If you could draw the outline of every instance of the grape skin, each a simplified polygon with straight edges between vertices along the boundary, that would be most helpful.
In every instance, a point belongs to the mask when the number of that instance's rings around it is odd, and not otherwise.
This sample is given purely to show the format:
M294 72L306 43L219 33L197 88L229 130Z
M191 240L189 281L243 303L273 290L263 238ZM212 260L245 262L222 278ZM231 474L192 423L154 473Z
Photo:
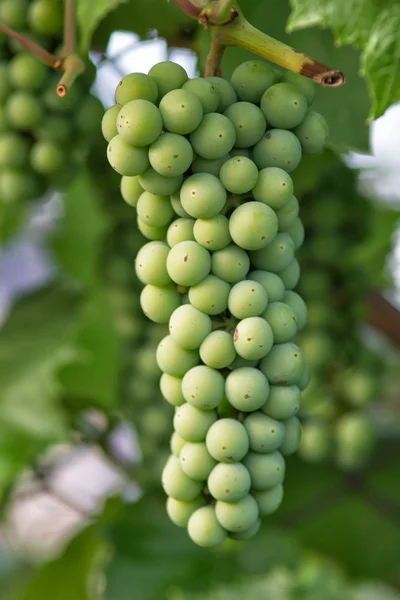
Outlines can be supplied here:
M214 87L218 92L219 97L219 101L216 111L223 113L229 106L237 101L237 96L233 86L226 80L220 77L208 77L207 79Z
M165 177L156 172L153 168L149 167L146 171L138 176L139 182L143 189L146 191L156 195L168 196L179 190L183 180L183 175L178 175L174 177Z
M211 266L211 258L209 252L195 241L185 241L177 244L170 250L167 259L167 269L171 279L181 286L194 286L202 281L209 274Z
M250 260L248 254L241 248L231 243L230 245L212 254L211 263L211 267L212 273L221 279L229 283L237 283L246 277L250 267Z
M268 296L263 286L257 282L248 279L237 283L231 289L228 300L228 307L231 314L239 319L261 315L266 309L268 302Z
M136 208L138 216L143 223L155 227L162 227L168 225L173 216L173 211L168 197L156 195L149 192L143 192L138 200Z
M158 89L158 98L159 100L169 92L174 89L181 88L188 80L188 76L185 70L179 65L170 61L163 61L153 66L150 70L148 75L150 79L154 81Z
M180 464L183 471L194 480L205 481L212 471L216 464L216 461L210 455L204 442L187 442L182 448L179 455Z
M219 371L204 365L199 365L189 370L183 378L182 385L182 392L186 401L197 408L204 410L208 410L216 408L221 402L224 396L225 383L224 378Z
M271 384L287 385L296 384L299 380L304 369L305 361L303 353L298 346L291 342L274 345L269 353L261 360L259 368L265 375Z
M187 442L187 441L182 438L177 432L174 432L171 437L170 445L171 453L178 458L179 458L180 452Z
M262 316L269 324L273 333L274 343L279 344L292 340L297 332L297 321L295 313L288 305L282 302L274 302L269 304Z
M212 323L210 317L197 309L190 304L184 304L176 309L171 315L169 323L169 332L173 339L183 348L189 350L194 350L199 348L204 339L208 336L212 329Z
M269 385L267 379L261 371L255 368L247 367L244 367L233 370L227 377L225 383L225 392L230 404L240 411L249 412L259 409L264 405L267 399L269 390Z
M162 485L165 492L168 496L174 498L175 500L186 501L194 500L200 494L202 486L202 482L195 481L187 476L182 469L178 458L172 455L171 454L162 472Z
M213 469L210 473L207 482L208 489L213 497L217 500L228 502L235 502L240 500L249 493L251 485L250 475L247 469L240 463L229 464L219 463Z
M278 167L290 173L297 167L301 159L302 153L302 147L297 137L290 131L282 129L273 129L268 131L256 145L253 151L253 159L259 169L267 167Z
M181 296L174 286L164 286L146 285L143 289L140 296L140 305L145 315L151 320L157 323L163 324L168 322L172 314L181 304Z
M163 373L160 380L160 389L163 396L171 405L176 407L181 405L186 401L182 393L182 378L177 377L170 375L166 373Z
M157 286L163 286L173 283L167 271L166 265L167 257L169 253L169 248L166 243L159 241L152 241L141 247L136 257L135 266L136 275L141 282L145 284L149 284Z
M294 454L300 446L302 434L302 429L301 424L299 420L296 416L294 416L284 422L285 428L285 434L283 442L280 448L281 453L285 456Z
M149 101L155 103L157 99L158 91L157 85L151 77L141 73L132 73L124 77L119 83L116 89L115 96L116 104L122 106L128 102L137 99L144 99Z
M269 489L261 492L252 491L252 493L258 505L260 515L263 516L269 515L273 513L278 509L281 504L283 499L284 491L282 484L279 484Z
M286 386L280 385L276 386L271 384L267 401L262 408L262 410L266 415L278 420L286 420L294 416L298 413L300 407L301 395L299 387L294 385Z
M274 127L284 129L292 129L302 122L306 114L308 106L307 98L300 90L290 83L284 82L280 82L268 88L264 93L261 99L260 107L264 114L268 123Z
M207 173L199 173L189 176L181 187L180 198L183 208L191 217L205 219L215 217L221 211L225 204L226 200L226 191L218 178L211 174Z
M292 238L286 233L278 233L272 241L266 247L256 251L250 252L250 258L253 265L258 269L279 273L288 266L289 266L294 257L294 246Z
M217 546L223 543L227 536L226 532L220 524L217 519L214 507L210 506L206 506L198 509L193 513L189 519L188 526L188 532L191 539L198 545L204 547L210 547Z
M190 369L198 364L199 360L198 352L191 350L186 350L177 344L171 335L169 335L162 339L157 348L157 363L160 369L164 372L174 376L181 377Z
M271 349L274 341L273 331L268 323L262 317L251 317L241 320L237 325L234 332L234 346L236 351L239 356L247 360L259 360L267 355Z
M204 504L204 500L200 497L190 501L186 501L186 502L170 498L167 499L167 512L169 517L174 524L180 527L187 527L190 516L199 508Z
M266 120L261 110L256 106L248 102L237 102L228 107L224 114L232 123L236 131L236 139L233 145L239 148L249 148L258 142L264 135L266 128ZM258 167L257 161L255 161Z
M268 88L276 82L276 75L273 69L265 62L258 60L252 60L241 63L234 71L231 77L231 83L237 94L240 100L250 102L255 104L259 104L263 95Z
M183 135L188 134L198 127L203 117L203 108L198 98L189 91L182 89L175 89L167 93L162 99L160 103L159 108L164 126L170 132Z
M254 162L248 158L241 156L237 156L229 159L222 164L219 175L221 182L228 191L235 194L244 194L250 191L256 184L258 177L258 169Z
M257 411L246 417L243 423L249 437L250 445L250 449L255 452L262 453L269 453L277 449L283 444L285 437L285 424L282 423L267 416L261 412Z
M149 162L147 152L144 148L135 148L126 143L121 137L120 135L115 135L109 143L107 151L107 157L109 162L113 169L117 171L120 175L131 176L141 175L149 166Z
M171 248L177 244L183 241L195 241L195 239L193 231L195 222L193 219L185 218L180 218L173 221L170 225L167 232L167 243Z
M160 136L163 124L159 110L155 105L147 100L137 99L129 102L120 109L117 119L117 129L119 134L126 143L137 147L146 146L154 142Z
M204 411L199 409L188 403L184 403L184 404L176 408L173 422L175 431L186 440L190 442L201 442L206 440L206 436L211 429L213 424L217 419L217 415L215 411L211 410ZM211 455L217 460L210 448L207 441L207 448Z
M189 290L189 300L192 305L199 310L209 315L217 315L225 311L228 306L228 300L230 289L229 283L213 275L209 275L196 285L192 285Z
M285 475L285 462L282 455L279 451L275 451L267 454L262 454L251 452L247 454L243 461L243 463L249 471L250 473L252 484L252 489L259 491L264 491L282 483Z
M227 367L234 361L236 354L232 335L225 331L217 331L212 332L205 338L200 347L200 359L208 366L217 369L221 369Z
M227 154L235 144L235 128L229 119L225 116L218 113L209 113L203 116L202 121L195 131L190 134L190 142L195 152L202 157L209 160L221 158Z
M180 135L173 133L164 133L155 140L150 146L148 153L148 159L153 169L159 174L166 177L175 177L184 173L190 166L193 159L193 153L192 146L186 138Z
M253 197L257 200L266 204L275 210L282 209L289 200L293 194L293 181L289 174L284 170L280 168L271 166L260 169L257 182L252 190Z
M234 502L217 501L215 508L216 516L220 524L227 530L231 532L240 532L248 529L254 525L258 518L259 513L258 506L254 498L249 494L238 501Z
M223 418L212 424L207 433L206 440L207 449L213 458L219 462L224 463L234 463L242 460L247 453L249 448L249 441L247 432L243 425L237 420L230 418Z
M116 104L107 109L103 116L101 124L102 133L104 138L107 142L110 142L112 138L118 134L117 126L116 123L119 112L121 108L118 104Z
M212 83L209 80L201 78L194 78L186 81L182 87L183 89L188 91L195 95L199 100L201 102L204 114L215 112L220 101L219 93Z
M138 176L128 177L130 176L123 176L121 179L120 189L122 197L127 204L133 207L136 207L139 198L144 191L140 183Z
M229 245L232 241L229 231L229 220L222 213L207 219L197 219L194 224L193 233L197 242L209 250L214 251L220 250Z

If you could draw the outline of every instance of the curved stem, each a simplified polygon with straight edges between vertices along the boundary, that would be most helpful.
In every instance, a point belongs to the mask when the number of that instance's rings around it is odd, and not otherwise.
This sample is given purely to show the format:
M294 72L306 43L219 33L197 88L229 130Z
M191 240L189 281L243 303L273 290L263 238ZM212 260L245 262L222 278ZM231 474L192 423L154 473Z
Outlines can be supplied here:
M210 50L208 54L206 63L204 76L207 77L217 76L220 77L222 76L221 71L221 65L224 52L225 46L220 44L216 39L212 39L211 44Z
M206 2L196 2L189 0L174 0L177 5L187 14L192 17L197 19L198 18L205 3Z
M43 48L39 45L32 41L26 38L21 34L2 23L0 23L0 31L18 42L39 59L45 64L56 69L59 68L60 63L60 59Z

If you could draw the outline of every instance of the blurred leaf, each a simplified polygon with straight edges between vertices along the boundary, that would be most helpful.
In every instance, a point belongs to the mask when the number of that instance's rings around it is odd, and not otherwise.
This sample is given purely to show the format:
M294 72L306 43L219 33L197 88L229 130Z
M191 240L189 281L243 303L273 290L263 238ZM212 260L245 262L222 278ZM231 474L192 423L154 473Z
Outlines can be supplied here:
M77 325L75 338L78 354L74 361L64 367L60 373L60 379L68 396L82 408L82 402L97 405L106 410L115 408L119 368L119 350L118 337L113 322L113 315L107 297L102 289L96 289L88 298L82 309Z
M107 226L106 218L100 206L101 195L98 188L87 173L83 172L74 179L65 197L65 211L58 230L53 241L53 246L57 260L63 272L75 279L88 286L94 285L97 280L100 253L102 238Z
M123 2L127 2L129 0L96 0L96 3L91 0L77 0L77 8L76 10L77 20L80 32L80 45L81 53L85 54L89 47L94 31L101 21L105 18L107 14L116 9L116 7Z
M1 331L0 342L0 491L6 486L13 476L50 443L68 440L68 431L66 421L59 400L60 388L57 378L58 369L72 358L75 351L71 341L72 324L76 315L76 306L75 297L61 289L49 289L27 297L17 303Z
M388 107L400 100L400 81L399 40L398 33L400 26L400 6L397 0L332 0L328 3L324 0L291 0L293 11L289 20L289 30L301 29L313 26L319 26L332 29L339 44L351 44L362 50L362 70L368 80L372 92L373 102L371 117L377 118L383 114Z

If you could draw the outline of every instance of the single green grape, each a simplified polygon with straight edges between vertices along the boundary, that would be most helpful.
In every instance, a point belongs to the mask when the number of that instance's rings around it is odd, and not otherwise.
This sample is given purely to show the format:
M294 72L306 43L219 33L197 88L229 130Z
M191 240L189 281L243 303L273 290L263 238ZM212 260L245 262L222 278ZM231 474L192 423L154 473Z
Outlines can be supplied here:
M298 88L291 84L286 82L280 82L268 88L262 96L260 106L270 126L283 129L292 129L302 122L307 112L308 106L308 102L306 97Z
M202 157L210 160L220 158L226 155L234 145L235 141L235 128L229 119L224 115L217 113L207 113L203 118L197 129L190 134L190 142L195 152Z
M167 260L167 269L170 276L178 285L185 286L193 286L199 283L209 274L211 266L211 258L209 252L195 241L184 241L174 246L170 251Z
M233 362L236 356L236 352L233 341L233 336L228 332L220 330L216 330L211 332L203 341L200 347L200 358L204 364L215 369L221 369L225 368Z
M207 79L214 87L217 91L219 95L219 102L215 112L223 113L229 106L237 101L237 96L234 88L229 81L220 77L208 77Z
M274 239L266 247L256 251L250 252L250 259L252 264L258 269L274 272L279 272L286 268L292 261L294 257L294 244L288 233L278 233Z
M280 452L285 456L294 454L298 450L300 446L302 434L302 429L301 424L299 420L295 415L288 420L284 421L285 431L283 442L280 448Z
M289 83L293 85L299 89L305 96L309 105L311 105L314 99L315 93L315 86L313 82L308 78L299 74L289 71L285 71L283 74L282 81Z
M171 405L175 407L180 406L185 402L182 392L182 378L177 377L170 375L166 373L163 373L160 380L160 389L163 396Z
M291 342L274 345L270 351L261 361L259 367L261 371L267 378L271 384L286 385L296 384L299 380L304 369L305 363L305 359L303 353L297 345Z
M276 167L267 167L260 170L257 182L253 188L252 193L255 200L266 204L275 210L278 210L285 206L293 194L293 181L289 174L283 169Z
M169 92L175 89L180 88L188 81L188 76L184 68L179 64L169 61L162 61L151 68L148 75L157 84L158 90L158 98L159 100L165 96Z
M102 120L101 124L101 128L104 139L108 142L114 137L118 134L117 125L117 119L119 112L121 108L117 103L107 109L104 114Z
M283 482L285 475L285 462L282 455L278 450L267 454L263 454L252 452L248 453L242 462L250 472L252 484L252 489L259 491L264 491L275 487Z
M230 245L212 254L211 263L211 269L213 274L229 283L235 283L245 278L250 268L250 260L248 254L241 248L231 243Z
M283 282L281 278L276 274L268 271L262 270L255 270L249 272L247 276L248 280L257 282L263 286L267 294L268 301L271 302L282 301L284 297L285 293L285 287Z
M144 190L156 195L167 196L171 195L179 189L183 180L183 175L178 175L174 177L165 177L156 172L153 168L150 167L139 176L139 181Z
M136 257L135 266L136 275L141 282L145 284L149 284L157 286L163 286L173 283L167 271L166 264L169 248L165 242L159 241L152 241L141 247Z
M181 304L181 296L174 286L162 286L146 285L143 289L140 296L140 304L144 314L151 320L157 323L168 323L169 320L172 314Z
M223 186L217 177L208 173L198 173L192 175L186 179L181 188L180 198L183 209L194 218L198 218L207 219L215 216L221 211L225 204L226 200L226 192Z
M228 308L232 315L239 319L261 315L266 309L268 302L268 296L263 286L256 281L248 280L237 282L231 289L228 301Z
M115 96L115 100L118 105L122 106L133 100L140 99L148 100L153 103L156 103L158 94L158 88L156 83L150 76L140 73L132 73L125 76L119 83L116 89Z
M182 438L178 433L174 432L171 437L170 444L171 453L178 458L179 458L180 452L184 446L187 442L187 441ZM168 376L165 374L161 377Z
M223 543L227 536L226 532L220 524L217 519L214 507L212 506L204 506L198 509L190 516L188 523L188 533L193 542L202 547L212 547L217 546Z
M164 128L173 133L184 135L188 134L195 130L201 123L203 116L203 108L199 99L189 91L182 89L174 89L167 93L162 99L160 103L159 108L164 126Z
M272 67L265 62L260 60L250 60L242 63L234 70L231 79L231 83L237 94L240 100L250 102L255 104L259 104L264 93L267 89L277 81L276 75Z
M271 488L261 492L254 491L253 495L258 505L260 515L263 516L269 515L273 513L278 509L281 504L283 499L284 491L282 484L279 484Z
M292 237L294 244L296 250L300 248L303 244L305 235L304 228L303 224L299 218L296 218L292 225L287 228L286 231Z
M159 196L146 191L141 194L138 200L136 208L138 216L142 222L155 227L162 227L169 224L173 216L173 210L168 196Z
M0 197L5 204L23 201L29 198L34 197L35 193L35 183L31 176L27 174L26 169L2 169L0 172Z
M215 112L220 102L220 98L217 88L208 80L200 77L198 78L190 79L184 83L182 87L183 89L192 93L198 98L202 106L204 114Z
M157 240L161 240L166 237L167 230L167 226L160 227L152 226L145 223L138 217L137 222L138 228L142 235L146 238L153 241Z
M220 179L227 191L236 194L244 194L252 190L256 184L258 177L258 169L254 162L248 158L242 156L239 156L228 159L222 166L220 172Z
M198 349L203 341L209 334L212 330L212 322L209 316L200 311L190 304L184 304L176 309L171 316L169 324L169 333L178 344L183 348L190 350Z
M228 107L223 114L233 123L236 133L236 140L234 145L239 148L248 148L257 144L264 134L266 129L266 120L260 108L248 102L236 102Z
M278 219L279 230L287 232L289 228L293 225L297 218L299 213L299 204L297 199L293 194L288 202L281 208L276 212Z
M172 336L169 335L162 339L157 348L157 363L162 371L174 376L181 377L192 368L198 364L199 360L199 355L197 351L184 349L180 346L176 342ZM189 439L184 436L189 441Z
M279 274L287 290L293 290L297 285L300 279L300 267L299 263L296 258L292 260L292 261L286 268L279 272Z
M250 539L256 535L259 530L261 526L261 521L262 520L258 519L257 520L252 526L247 529L243 531L237 532L230 532L229 537L232 539L239 541L246 541Z
M247 416L244 421L243 424L249 436L250 448L252 451L263 454L272 452L278 449L284 441L285 437L285 424L269 417L262 412L257 411Z
M187 442L183 447L180 452L179 458L182 470L192 479L202 481L206 480L216 464L216 461L210 455L204 442Z
M369 416L361 412L349 412L341 417L335 425L334 438L336 443L335 456L338 463L342 468L349 469L359 468L365 463L372 450L375 440L375 433L373 425Z
M325 423L314 420L303 425L303 429L301 443L299 450L300 457L307 462L317 463L326 459L330 456L332 449L332 433L329 426Z
M142 99L135 99L123 105L118 114L117 121L117 129L119 134L125 142L133 146L139 147L146 146L155 142L160 135L162 130L163 124L160 112L156 106L152 102Z
M274 341L273 333L269 324L262 317L249 317L240 321L237 325L234 332L234 343L235 349L238 355L246 360L258 360L264 357L270 350Z
M306 154L319 154L325 148L329 135L329 130L327 122L322 115L314 111L309 111L301 124L295 128L294 132L299 140L300 143L303 150Z
M219 463L213 468L208 477L207 484L208 489L212 496L217 500L228 502L235 502L240 500L249 493L251 485L250 475L247 469L240 463L229 464Z
M104 109L103 105L99 99L89 93L83 97L79 104L79 106L74 115L76 127L79 133L83 135L92 136L97 135L100 122L104 113Z
M222 166L231 156L228 154L223 156L216 159L207 159L200 156L197 156L194 160L191 166L192 173L209 173L217 177L218 177Z
M225 393L231 405L238 410L245 412L249 412L260 409L267 400L269 389L269 384L264 374L259 369L248 367L242 367L230 372L225 381Z
M229 222L229 231L234 242L240 247L247 250L259 250L264 248L270 244L276 236L278 231L278 222L276 214L270 207L262 203L250 201L243 204L236 208L231 215Z
M201 410L188 403L184 403L184 404L176 408L173 422L175 431L183 438L190 442L201 442L206 440L207 433L211 428L213 424L217 421L217 413L213 410ZM207 448L211 455L213 455L207 442ZM218 459L214 456L217 461Z
M120 189L122 197L126 203L133 207L136 207L140 195L145 191L140 184L138 176L131 176L133 177L125 176L121 177Z
M208 451L214 459L221 463L235 463L241 460L247 454L249 447L249 441L247 432L243 425L235 419L229 418L224 418L218 420L210 426L206 438L206 443Z
M225 382L224 378L219 371L204 365L199 365L189 370L183 378L182 387L182 392L187 402L202 410L208 410L216 408L221 402L224 396Z
M305 326L307 322L307 307L303 299L295 292L289 290L285 292L283 300L284 303L291 307L296 317L298 330L302 330Z
M28 162L29 146L28 140L18 133L7 132L0 135L0 168L21 168L26 166Z
M257 503L253 497L249 493L240 500L236 502L217 501L215 508L216 515L219 522L226 530L233 532L240 532L248 529L255 524L258 519L259 512Z
M208 275L199 283L190 287L189 292L189 300L191 304L199 310L209 315L217 315L225 311L228 305L228 299L230 288L229 284L225 281L213 275Z
M253 159L259 169L267 167L278 167L290 173L297 167L300 162L302 154L302 148L298 138L290 131L282 129L270 129L266 133L255 146L253 152Z
M30 4L27 15L29 24L34 32L48 37L56 35L62 30L63 20L63 11L60 3L55 2L52 0L35 0Z
M194 224L193 231L195 240L201 245L211 251L215 251L220 250L229 245L232 241L229 231L229 220L223 214L219 214L213 217L205 219L197 219Z
M183 218L178 218L172 222L168 229L167 234L167 242L170 247L172 247L181 242L186 241L195 240L193 232L194 225L195 221L193 219Z
M293 339L297 332L297 319L295 314L291 307L282 302L271 302L267 307L262 316L268 323L272 329L274 342L276 344L288 342Z
M47 77L47 67L34 56L30 54L20 53L15 56L9 63L9 78L14 87L22 90L29 91L39 90L45 82Z
M162 485L164 490L167 495L177 500L186 501L194 500L201 492L202 483L193 480L185 474L181 467L179 459L171 454L162 472Z
M15 129L24 131L33 130L38 128L44 116L42 106L39 98L28 92L24 91L14 91L9 97L5 105L6 117L9 124Z
M167 503L166 507L168 516L174 524L180 527L187 527L189 519L194 512L198 509L203 506L205 502L203 498L199 496L193 500L189 501L183 501L177 500L171 497L167 499Z
M148 156L151 165L154 170L161 175L167 177L175 177L184 173L190 166L193 159L193 150L188 140L184 137L180 135L172 133L164 133L155 141L151 145L149 149Z
M117 171L120 175L133 176L139 175L145 171L149 166L149 162L147 152L145 148L135 148L126 143L121 137L120 135L115 135L108 144L107 155L108 160L113 169Z
M65 154L58 144L49 140L38 140L33 145L30 152L30 162L32 167L35 172L44 175L51 175L60 170L66 164L66 156Z
M186 212L182 206L180 199L180 189L178 189L178 190L170 195L170 199L171 205L174 211L178 216L186 218L190 218L191 216Z

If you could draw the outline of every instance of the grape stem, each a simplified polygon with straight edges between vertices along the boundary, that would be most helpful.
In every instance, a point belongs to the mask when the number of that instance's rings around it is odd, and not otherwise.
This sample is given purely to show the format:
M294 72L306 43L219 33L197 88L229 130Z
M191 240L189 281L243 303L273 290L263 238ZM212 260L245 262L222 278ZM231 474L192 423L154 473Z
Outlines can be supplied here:
M64 46L63 51L65 56L69 56L75 53L76 45L76 36L75 13L75 0L65 0L64 19Z
M25 37L16 31L4 24L0 22L0 31L18 42L23 46L31 53L39 59L45 64L55 69L60 69L62 62L59 57L52 54L42 47L31 40Z
M84 64L82 60L76 55L71 55L64 59L63 64L63 68L64 72L57 86L56 90L58 97L65 97L65 96L75 80L79 75L83 73L84 69Z

